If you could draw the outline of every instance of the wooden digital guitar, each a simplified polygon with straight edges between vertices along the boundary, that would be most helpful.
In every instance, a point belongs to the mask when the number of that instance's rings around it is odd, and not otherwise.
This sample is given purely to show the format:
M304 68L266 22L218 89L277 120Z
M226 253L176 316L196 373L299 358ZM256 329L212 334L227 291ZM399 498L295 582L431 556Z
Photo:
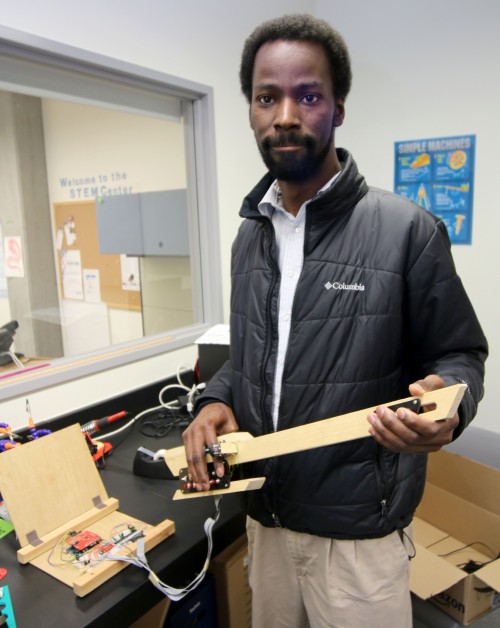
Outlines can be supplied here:
M220 456L226 462L228 467L253 461L340 443L369 436L367 417L375 408L369 408L256 437L246 432L236 432L224 435L219 438ZM212 470L213 488L209 491L197 491L189 484L187 474L187 464L184 446L166 450L161 450L156 453L157 458L164 457L167 465L174 476L180 475L182 488L173 496L177 499L260 489L266 478L255 478L230 482L228 475L220 480ZM418 397L411 397L382 404L394 410L400 407L406 407L418 413L429 421L441 421L452 418L457 410L466 388L466 384L459 384L426 393ZM213 463L213 456L207 451L207 463Z

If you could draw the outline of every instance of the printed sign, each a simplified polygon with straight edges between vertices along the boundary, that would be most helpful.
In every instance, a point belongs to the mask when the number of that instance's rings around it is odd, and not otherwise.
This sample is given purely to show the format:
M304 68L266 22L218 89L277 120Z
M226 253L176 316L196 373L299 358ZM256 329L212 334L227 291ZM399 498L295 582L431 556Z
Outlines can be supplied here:
M5 277L15 277L20 278L24 277L24 272L23 253L21 237L17 236L4 237L4 271Z
M475 153L475 135L395 142L395 181L394 188L396 193L413 201L442 219L447 228L451 242L455 244L471 244L473 204L473 188Z

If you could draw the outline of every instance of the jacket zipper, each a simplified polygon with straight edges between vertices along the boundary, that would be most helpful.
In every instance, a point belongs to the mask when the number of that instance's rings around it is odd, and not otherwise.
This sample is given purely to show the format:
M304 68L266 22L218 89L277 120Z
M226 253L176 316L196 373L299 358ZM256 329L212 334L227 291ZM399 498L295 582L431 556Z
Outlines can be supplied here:
M382 450L380 445L376 444L375 458L374 465L375 475L377 484L380 489L380 505L382 516L386 519L388 512L388 501L386 492L387 490L387 485L385 475L383 471L382 464L381 460Z
M261 386L262 390L261 399L261 410L265 423L266 432L272 432L272 416L270 417L266 407L265 401L268 391L268 383L266 377L266 370L271 350L273 330L272 325L271 306L272 296L277 282L278 270L276 263L271 253L271 249L274 238L274 231L268 218L264 223L268 238L266 249L266 259L273 272L273 278L269 287L266 303L266 320L270 321L270 325L266 329L265 347L264 352L261 369Z
M273 520L275 528L281 528L282 526L279 517L273 512L271 512L271 516Z
M273 273L273 277L270 284L266 303L266 318L270 323L266 330L265 348L261 368L261 385L262 389L261 400L261 411L265 424L265 431L271 433L273 430L272 415L270 416L267 410L265 401L267 397L268 389L268 384L266 376L266 371L271 351L273 331L272 322L271 302L275 287L278 279L279 271L275 261L271 253L271 249L274 239L274 231L269 220L264 223L267 232L268 240L265 251L266 253L266 259ZM265 500L270 515L276 528L282 528L281 523L276 511L276 502L274 492L271 490L270 500Z

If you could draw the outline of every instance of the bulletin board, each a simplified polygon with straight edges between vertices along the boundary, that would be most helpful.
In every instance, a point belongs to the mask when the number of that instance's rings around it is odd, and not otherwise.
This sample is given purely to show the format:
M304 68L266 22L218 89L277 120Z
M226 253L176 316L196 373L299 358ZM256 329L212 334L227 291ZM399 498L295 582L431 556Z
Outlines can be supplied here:
M61 293L65 299L92 300L106 303L108 307L141 311L141 295L138 277L131 277L124 283L121 256L117 254L100 254L99 247L95 200L57 203L53 204L55 236L58 262L58 275Z

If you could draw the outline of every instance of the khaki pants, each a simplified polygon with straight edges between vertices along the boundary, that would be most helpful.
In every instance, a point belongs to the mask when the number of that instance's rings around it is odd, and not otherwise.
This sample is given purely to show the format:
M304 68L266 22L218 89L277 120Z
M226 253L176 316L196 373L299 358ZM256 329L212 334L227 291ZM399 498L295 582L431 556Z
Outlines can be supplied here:
M283 528L266 528L247 517L247 532L249 544L249 577L253 595L252 608L252 628L412 628L411 600L409 590L409 563L408 554L397 531L383 538L357 541L334 540L291 531Z

